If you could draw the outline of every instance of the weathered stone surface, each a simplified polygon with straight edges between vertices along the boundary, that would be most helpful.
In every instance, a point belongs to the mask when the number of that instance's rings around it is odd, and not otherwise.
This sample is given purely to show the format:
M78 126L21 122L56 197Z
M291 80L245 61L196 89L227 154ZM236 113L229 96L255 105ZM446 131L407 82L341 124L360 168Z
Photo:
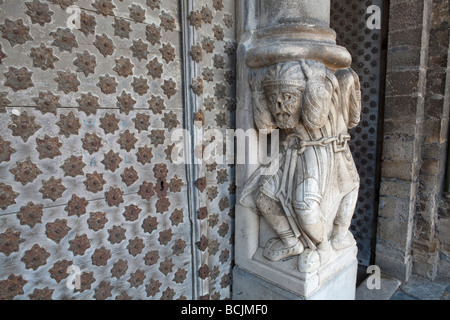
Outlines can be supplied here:
M356 196L352 196L360 183L356 172L340 173L335 183L346 185L348 192L347 213L339 212L343 216L335 216L336 212L326 211L329 206L321 200L331 196L333 187L327 185L330 195L320 194L319 190L325 190L320 187L322 177L318 170L310 169L317 175L310 177L312 185L302 179L295 184L304 186L297 190L290 187L277 195L270 191L279 189L276 181L264 181L265 192L256 195L255 202L251 202L248 197L259 183L258 170L250 179L244 189L241 202L255 209L262 214L281 239L273 238L265 246L264 256L272 261L279 261L300 254L299 267L301 272L312 272L320 266L319 255L315 250L323 245L322 259L330 254L331 247L326 250L328 238L336 251L354 245L353 238L344 226L349 226L352 213L356 204ZM325 125L327 112L319 105L307 104L312 100L304 99L302 111L299 91L306 96L310 94L309 90L317 90L314 83L309 85L308 81L323 81L328 71L320 62L302 61L279 64L266 70L256 71L250 79L250 84L255 93L254 99L254 113L256 125L259 129L272 130L278 127L282 130L296 128L301 122L303 130L316 130ZM287 159L285 165L279 168L280 176L289 179L297 179L303 176L289 163L296 163L304 168L313 167L315 162L309 163L308 149L320 144L318 139L302 146L302 142L296 147L291 147L291 139L283 142L289 148L286 154L282 153L279 157ZM359 83L357 75L348 70L343 70L335 80L345 82L351 90L359 91ZM351 128L359 122L360 102L349 106L350 115L347 124ZM317 216L322 214L337 221L339 226L333 231L321 223ZM283 204L285 197L299 199L281 206L271 199L278 196ZM264 88L268 101L263 97L257 97L259 88ZM348 127L340 127L341 136L347 133ZM335 168L335 173L348 170L348 167ZM291 136L302 136L302 129L295 129L299 131ZM324 100L323 104L330 104L327 108L339 108ZM336 158L341 156L337 148L333 148ZM341 147L343 152L346 147L345 143ZM333 138L316 135L325 139ZM345 176L348 181L340 180ZM343 201L341 198L332 201ZM347 95L340 99L348 99ZM281 181L281 187L286 182ZM297 238L305 237L302 241ZM305 250L306 245L311 249ZM285 214L290 218L283 218ZM307 232L300 232L301 228ZM319 209L322 204L324 209ZM308 267L302 265L308 263Z
M400 285L402 283L398 280L385 275L381 274L380 277L380 289L375 288L369 289L368 283L370 279L366 279L357 287L356 292L355 300L390 300Z

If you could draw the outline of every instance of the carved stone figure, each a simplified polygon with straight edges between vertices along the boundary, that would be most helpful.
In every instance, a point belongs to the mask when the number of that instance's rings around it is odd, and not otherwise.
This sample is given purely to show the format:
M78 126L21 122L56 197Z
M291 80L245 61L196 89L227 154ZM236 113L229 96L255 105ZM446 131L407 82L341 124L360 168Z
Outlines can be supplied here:
M350 137L348 130L359 124L361 107L361 97L359 79L355 72L349 68L332 71L320 61L302 60L278 63L267 68L253 70L250 74L250 85L252 92L254 117L257 128L269 132L279 128L280 144L280 153L272 156L279 159L278 169L268 175L262 173L269 165L263 165L253 173L244 187L240 202L262 216L277 235L265 244L263 256L271 261L279 261L298 255L298 267L300 272L312 272L328 261L333 250L338 251L356 245L349 228L358 197L359 177L348 144Z

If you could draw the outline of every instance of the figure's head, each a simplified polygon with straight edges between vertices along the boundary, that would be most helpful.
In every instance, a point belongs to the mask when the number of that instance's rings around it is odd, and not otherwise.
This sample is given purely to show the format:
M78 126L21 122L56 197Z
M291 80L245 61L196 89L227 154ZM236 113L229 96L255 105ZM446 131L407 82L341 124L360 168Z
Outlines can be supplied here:
M279 64L270 68L269 69L263 83L264 90L267 98L269 110L273 117L277 125L281 129L291 129L297 127L300 120L302 104L302 95L306 85L306 80L302 70L301 65L297 62L289 62L287 63Z
M320 62L300 60L293 62L280 63L265 70L254 71L250 76L250 84L254 93L264 92L266 102L261 102L257 97L254 101L254 117L257 128L271 130L275 128L286 129L295 129L301 123L306 127L313 130L322 128L326 123L331 105L337 105L339 84L334 74Z

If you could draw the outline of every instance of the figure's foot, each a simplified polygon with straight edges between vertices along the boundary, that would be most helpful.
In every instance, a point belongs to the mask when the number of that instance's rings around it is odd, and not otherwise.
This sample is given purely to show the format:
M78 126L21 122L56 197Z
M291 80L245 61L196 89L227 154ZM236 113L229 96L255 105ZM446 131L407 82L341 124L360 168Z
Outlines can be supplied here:
M285 259L292 256L301 254L304 250L304 247L301 241L297 239L296 243L292 245L286 245L281 239L277 238L271 238L267 243L264 250L263 255L268 259L275 262Z
M331 244L334 250L342 250L350 247L356 244L356 242L353 236L350 231L346 230L345 232L341 232L337 234L334 235L331 241Z
M317 246L317 251L319 255L320 259L320 264L321 266L326 264L329 260L331 258L332 250L333 250L331 245L330 242L331 241L324 241Z
M310 249L306 249L299 257L298 262L298 268L300 272L311 273L317 270L320 266L321 265L319 253L315 250Z

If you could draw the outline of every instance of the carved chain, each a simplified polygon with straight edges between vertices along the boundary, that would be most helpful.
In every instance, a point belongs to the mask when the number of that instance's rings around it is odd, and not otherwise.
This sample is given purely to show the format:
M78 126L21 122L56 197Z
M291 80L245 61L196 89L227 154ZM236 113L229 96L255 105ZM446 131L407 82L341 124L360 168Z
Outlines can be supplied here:
M314 146L320 146L324 147L329 144L333 143L333 152L338 153L347 150L348 145L348 141L352 138L349 134L340 134L339 137L325 137L318 140L312 140L308 141L306 140L302 140L302 138L299 134L295 134L290 134L287 138L283 143L284 147L289 148L293 148L298 149L298 155L302 154L306 149L307 147ZM297 148L290 146L291 139L295 139L297 143Z

